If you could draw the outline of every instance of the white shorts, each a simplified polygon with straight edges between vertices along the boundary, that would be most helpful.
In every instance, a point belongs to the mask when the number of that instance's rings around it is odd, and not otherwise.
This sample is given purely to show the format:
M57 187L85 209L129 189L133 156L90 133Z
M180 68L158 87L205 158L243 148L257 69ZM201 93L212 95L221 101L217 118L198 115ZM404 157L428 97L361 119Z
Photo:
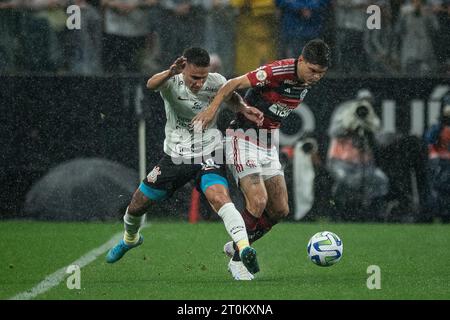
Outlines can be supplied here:
M278 175L285 176L279 159L278 151L276 146L272 146L268 149L257 145L256 143L248 141L243 138L234 136L227 136L225 141L226 145L226 158L228 166L238 184L239 180L246 176L253 174L260 174L264 181Z

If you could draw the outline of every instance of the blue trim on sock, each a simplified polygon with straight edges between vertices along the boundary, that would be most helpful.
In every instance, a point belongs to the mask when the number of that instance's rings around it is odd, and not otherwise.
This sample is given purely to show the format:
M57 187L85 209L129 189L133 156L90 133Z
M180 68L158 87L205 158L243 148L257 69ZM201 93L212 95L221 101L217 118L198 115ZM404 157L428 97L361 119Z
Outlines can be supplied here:
M162 190L156 189L146 185L145 183L141 182L139 189L142 193L150 199L156 201L158 201L163 200L167 198L167 192L166 190Z
M222 176L212 173L208 173L210 174L204 174L201 178L201 180L200 187L204 194L206 190L210 186L218 184L223 185L227 188L228 188L228 183L227 179Z

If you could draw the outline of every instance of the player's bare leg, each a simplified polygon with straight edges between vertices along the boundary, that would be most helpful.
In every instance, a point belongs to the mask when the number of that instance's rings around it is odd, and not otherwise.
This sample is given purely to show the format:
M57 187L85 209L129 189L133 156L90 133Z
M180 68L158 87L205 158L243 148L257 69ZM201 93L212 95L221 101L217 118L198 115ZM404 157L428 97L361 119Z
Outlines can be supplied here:
M250 245L269 232L274 225L288 215L289 211L287 189L284 176L278 175L264 181L261 187L256 178L244 177L240 184L247 202L247 209L243 214L247 229ZM237 247L231 242L225 244L224 251L228 256L234 256L235 260L237 257ZM255 212L259 217L249 215L249 208L256 208ZM252 196L256 194L260 196L266 195L266 202L260 200L265 197L255 198ZM264 207L261 205L268 203ZM251 183L253 180L254 184Z
M128 207L128 212L130 215L137 216L141 216L146 213L146 212L150 206L151 202L151 200L147 197L138 189L137 189L133 195L132 199Z
M268 200L266 210L266 212L269 218L275 221L279 221L286 217L289 213L288 194L285 179L283 175L277 175L265 181L265 185L268 193Z
M260 174L251 174L240 179L239 184L242 191L244 195L246 202L246 206L242 214L244 221L245 221L250 243L254 243L253 237L255 237L255 233L257 226L258 222L263 214L267 204L268 200L268 193L264 182Z
M253 243L262 237L273 228L272 227L289 214L288 194L284 176L278 175L264 181L265 187L267 191L268 197L267 205L257 222L255 229L252 235L249 234L250 243Z
M230 261L229 268L232 273L234 278L238 280L249 280L253 279L252 274L256 273L260 270L258 264L256 257L256 251L251 247L250 247L244 220L241 215L232 202L227 188L223 185L219 184L214 184L206 189L204 193L211 206L223 220L226 230L236 244L239 250L241 263ZM241 266L242 262L245 267L251 274L246 273L242 266Z

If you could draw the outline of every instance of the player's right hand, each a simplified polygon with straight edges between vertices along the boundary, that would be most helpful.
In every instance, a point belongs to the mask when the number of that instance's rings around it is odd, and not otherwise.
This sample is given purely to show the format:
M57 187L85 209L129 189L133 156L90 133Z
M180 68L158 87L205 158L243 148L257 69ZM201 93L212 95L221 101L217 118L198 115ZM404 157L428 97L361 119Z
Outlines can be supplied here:
M247 119L257 124L258 128L259 127L263 125L264 117L264 113L255 107L247 106L245 108L240 111Z
M175 60L175 61L169 68L171 76L173 76L181 73L186 65L186 63L187 59L184 57L180 57Z

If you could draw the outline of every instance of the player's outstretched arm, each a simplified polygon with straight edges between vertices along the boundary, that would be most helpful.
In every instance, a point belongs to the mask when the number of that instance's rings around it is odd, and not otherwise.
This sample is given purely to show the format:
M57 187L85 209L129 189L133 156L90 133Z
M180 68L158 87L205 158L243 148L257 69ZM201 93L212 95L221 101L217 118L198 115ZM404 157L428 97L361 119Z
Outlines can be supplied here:
M186 64L186 58L182 57L180 57L176 59L176 60L170 67L169 69L156 74L151 77L147 82L147 88L151 90L158 90L167 80L173 76L182 72Z
M240 89L250 88L251 84L249 80L246 75L244 75L229 80L220 88L215 97L209 106L199 113L192 119L191 123L195 126L202 125L202 128L207 128L209 124L213 121L221 105L224 101L228 101L232 96L235 90Z

